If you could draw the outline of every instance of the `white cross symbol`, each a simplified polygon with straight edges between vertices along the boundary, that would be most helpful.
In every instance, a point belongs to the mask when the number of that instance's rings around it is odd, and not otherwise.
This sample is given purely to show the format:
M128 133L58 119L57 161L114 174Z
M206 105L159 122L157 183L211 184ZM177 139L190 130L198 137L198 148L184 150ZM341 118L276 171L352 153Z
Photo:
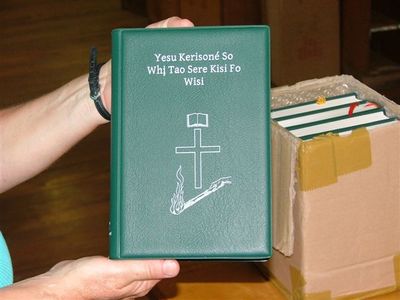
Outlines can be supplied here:
M193 132L194 136L194 141L192 146L181 146L175 148L175 154L192 154L194 159L194 175L195 189L202 189L202 155L209 153L220 153L220 146L202 146L202 129L197 127L208 127L208 114L195 113L187 115L187 127L195 127ZM196 117L195 121L190 119ZM203 121L198 119L203 118Z

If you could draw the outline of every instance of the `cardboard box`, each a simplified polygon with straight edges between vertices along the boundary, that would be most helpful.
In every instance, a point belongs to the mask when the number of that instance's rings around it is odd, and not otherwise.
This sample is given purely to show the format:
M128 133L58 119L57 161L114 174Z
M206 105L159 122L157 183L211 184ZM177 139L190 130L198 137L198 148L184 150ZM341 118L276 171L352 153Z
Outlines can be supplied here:
M304 142L294 137L286 130L274 123L272 138L273 172L274 254L270 261L261 265L261 269L269 273L284 293L292 299L360 299L400 289L400 122L379 128L354 130L350 135L341 137L335 136L328 136ZM356 91L359 98L374 101L382 105L388 115L400 117L400 106L374 91L352 77L344 75L302 82L293 86L273 89L271 102L274 108L290 104L299 103L322 96L332 96Z
M319 78L340 73L340 24L339 1L324 1L312 0L294 1L272 0L264 0L264 20L271 28L271 48L272 82L276 85L281 85L292 84L306 79Z

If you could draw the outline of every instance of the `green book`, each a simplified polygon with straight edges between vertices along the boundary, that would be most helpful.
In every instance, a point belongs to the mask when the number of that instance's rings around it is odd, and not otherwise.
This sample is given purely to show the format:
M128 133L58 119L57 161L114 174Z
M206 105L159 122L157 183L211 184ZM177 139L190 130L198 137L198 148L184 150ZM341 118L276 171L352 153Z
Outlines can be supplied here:
M142 259L155 258L245 260L263 260L270 257L272 250L271 232L270 117L269 93L270 89L269 30L267 26L230 26L223 27L168 28L164 29L115 29L112 34L112 98L111 212L110 217L110 257L115 259L134 258Z

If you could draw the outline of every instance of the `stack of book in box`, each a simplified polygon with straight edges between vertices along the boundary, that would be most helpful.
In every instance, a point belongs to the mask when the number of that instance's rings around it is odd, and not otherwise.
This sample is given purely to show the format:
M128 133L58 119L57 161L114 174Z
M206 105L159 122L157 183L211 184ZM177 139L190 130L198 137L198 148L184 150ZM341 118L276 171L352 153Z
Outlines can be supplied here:
M381 95L350 76L344 75L302 82L290 87L272 89L272 123L273 237L274 252L270 262L260 265L286 294L294 299L359 299L396 290L400 287L400 124L400 106Z

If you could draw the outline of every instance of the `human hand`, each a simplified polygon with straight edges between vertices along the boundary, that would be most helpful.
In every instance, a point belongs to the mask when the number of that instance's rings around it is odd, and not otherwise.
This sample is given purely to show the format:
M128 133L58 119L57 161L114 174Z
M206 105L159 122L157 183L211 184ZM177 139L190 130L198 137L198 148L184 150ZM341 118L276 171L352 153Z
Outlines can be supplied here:
M101 68L100 77L101 95L104 105L111 114L111 59ZM156 28L177 27L191 27L194 25L191 21L177 17L171 17L169 18L149 25L145 28Z
M0 299L11 299L72 299L76 300L115 299L132 299L146 295L161 279L173 277L179 273L179 264L174 260L113 260L103 257L98 256L96 257L87 257L76 260L60 262L46 273L17 283L4 289L0 290Z

